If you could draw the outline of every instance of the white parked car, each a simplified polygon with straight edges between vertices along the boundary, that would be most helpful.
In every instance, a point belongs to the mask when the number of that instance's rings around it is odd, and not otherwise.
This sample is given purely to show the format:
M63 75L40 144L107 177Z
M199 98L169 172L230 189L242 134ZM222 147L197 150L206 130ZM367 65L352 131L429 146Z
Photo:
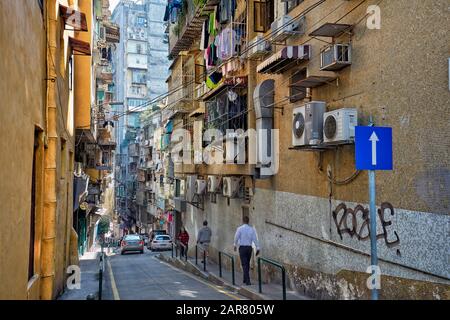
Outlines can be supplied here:
M150 245L150 250L154 251L159 250L171 250L172 246L172 240L170 236L168 235L156 235L152 241Z

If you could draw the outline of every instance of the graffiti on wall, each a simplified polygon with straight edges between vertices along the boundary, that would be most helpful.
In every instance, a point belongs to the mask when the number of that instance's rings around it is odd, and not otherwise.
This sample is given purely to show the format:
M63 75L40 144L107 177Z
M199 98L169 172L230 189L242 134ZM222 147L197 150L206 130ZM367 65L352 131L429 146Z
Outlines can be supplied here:
M349 234L352 239L355 235L358 240L363 241L370 239L370 222L369 209L358 204L354 208L350 208L344 203L340 203L335 209L332 214L337 230L337 232L342 240L344 234ZM387 202L383 202L378 210L378 216L381 223L382 231L381 233L377 234L377 239L384 239L386 246L390 248L397 246L400 242L399 236L395 230L391 231L392 221L387 220L386 214L390 214L391 218L395 214L393 206Z

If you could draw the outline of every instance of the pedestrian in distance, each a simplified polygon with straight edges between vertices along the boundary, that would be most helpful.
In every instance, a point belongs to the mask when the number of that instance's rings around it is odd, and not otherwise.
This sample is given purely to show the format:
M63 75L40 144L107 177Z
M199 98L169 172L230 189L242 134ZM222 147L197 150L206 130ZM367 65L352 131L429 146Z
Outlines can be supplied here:
M185 227L182 226L179 233L177 237L177 240L182 244L180 247L180 256L187 256L189 239L189 235L185 228Z
M243 283L247 285L251 285L250 277L249 273L251 256L253 251L252 244L256 245L256 256L259 256L260 249L258 241L254 227L249 225L249 217L244 215L243 220L243 225L237 228L234 239L234 252L239 248L239 254L243 271Z
M206 220L203 222L203 226L199 231L197 237L197 244L200 244L201 248L204 250L206 259L208 256L208 251L212 233L211 229L208 227L208 223ZM201 262L204 263L203 259Z

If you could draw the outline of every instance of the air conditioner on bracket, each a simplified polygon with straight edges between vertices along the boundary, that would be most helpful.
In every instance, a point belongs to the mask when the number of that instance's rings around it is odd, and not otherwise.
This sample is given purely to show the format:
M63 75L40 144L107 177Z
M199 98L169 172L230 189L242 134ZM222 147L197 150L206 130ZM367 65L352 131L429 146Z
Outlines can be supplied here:
M238 196L239 195L240 183L240 178L236 177L224 177L223 180L223 194L225 197L234 198Z
M207 184L205 180L199 179L197 179L195 183L195 193L199 195L204 193L206 189Z
M293 146L316 145L322 142L323 136L323 117L326 106L326 102L318 101L311 101L303 106L295 108L293 111L292 138Z
M324 134L324 143L330 143L343 142L351 140L354 140L355 134L355 126L357 126L357 110L354 108L343 108L339 109L325 113L324 116L323 132Z
M186 177L185 192L186 193L185 196L186 201L191 202L192 202L194 197L195 191L195 186L197 178L198 177L194 175L190 175Z
M216 176L210 175L209 177L208 175L207 190L208 192L215 193L219 191L220 190L220 186L221 180L220 176Z
M304 34L305 18L306 17L302 17L299 21L299 19L294 19L288 15L284 15L272 22L271 27L271 32L272 30L271 37L272 41L280 42L286 40L290 36L294 34Z
M248 48L247 57L250 58L257 58L262 56L266 54L270 51L269 49L269 45L262 35L258 35L252 40L248 43Z
M336 71L342 69L347 66L351 65L351 44L333 44L328 46L321 50L321 66L320 70L332 71Z

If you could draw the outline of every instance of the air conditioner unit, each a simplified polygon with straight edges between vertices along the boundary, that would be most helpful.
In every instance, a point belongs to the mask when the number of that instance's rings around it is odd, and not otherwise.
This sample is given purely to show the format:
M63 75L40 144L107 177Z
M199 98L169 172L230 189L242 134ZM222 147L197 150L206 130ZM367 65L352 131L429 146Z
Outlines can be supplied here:
M195 191L195 186L197 178L198 177L194 175L190 175L186 177L185 192L185 197L186 201L191 202L192 202L194 197Z
M205 192L207 184L205 180L199 179L197 179L195 185L195 193L201 195L199 194L203 194Z
M323 116L325 112L326 102L318 101L311 101L303 106L295 108L293 111L292 138L293 146L317 145L322 142L323 136Z
M328 46L321 50L321 66L320 70L333 71L339 70L344 68L347 66L351 65L351 44L333 44Z
M81 177L83 172L83 163L79 162L75 162L75 166L74 175L77 177Z
M215 193L219 191L220 187L220 183L221 181L220 176L215 176L209 175L211 176L208 176L207 190L208 192Z
M284 15L272 22L271 27L272 32L271 37L272 41L276 41L278 42L286 40L290 36L297 33L299 34L304 33L302 30L296 31L300 26L300 24L304 26L305 19L303 16L300 20L294 19L288 15ZM305 29L303 27L301 29Z
M262 56L266 54L270 51L269 46L267 42L264 38L263 36L259 35L252 40L248 43L248 48L247 57L250 58L257 58Z
M357 126L357 110L354 108L344 108L324 113L323 131L324 137L324 143L330 143L343 142L351 140L354 140L355 134L355 126Z
M226 197L233 198L238 196L239 194L240 180L240 178L236 177L224 177L223 180L223 195Z

